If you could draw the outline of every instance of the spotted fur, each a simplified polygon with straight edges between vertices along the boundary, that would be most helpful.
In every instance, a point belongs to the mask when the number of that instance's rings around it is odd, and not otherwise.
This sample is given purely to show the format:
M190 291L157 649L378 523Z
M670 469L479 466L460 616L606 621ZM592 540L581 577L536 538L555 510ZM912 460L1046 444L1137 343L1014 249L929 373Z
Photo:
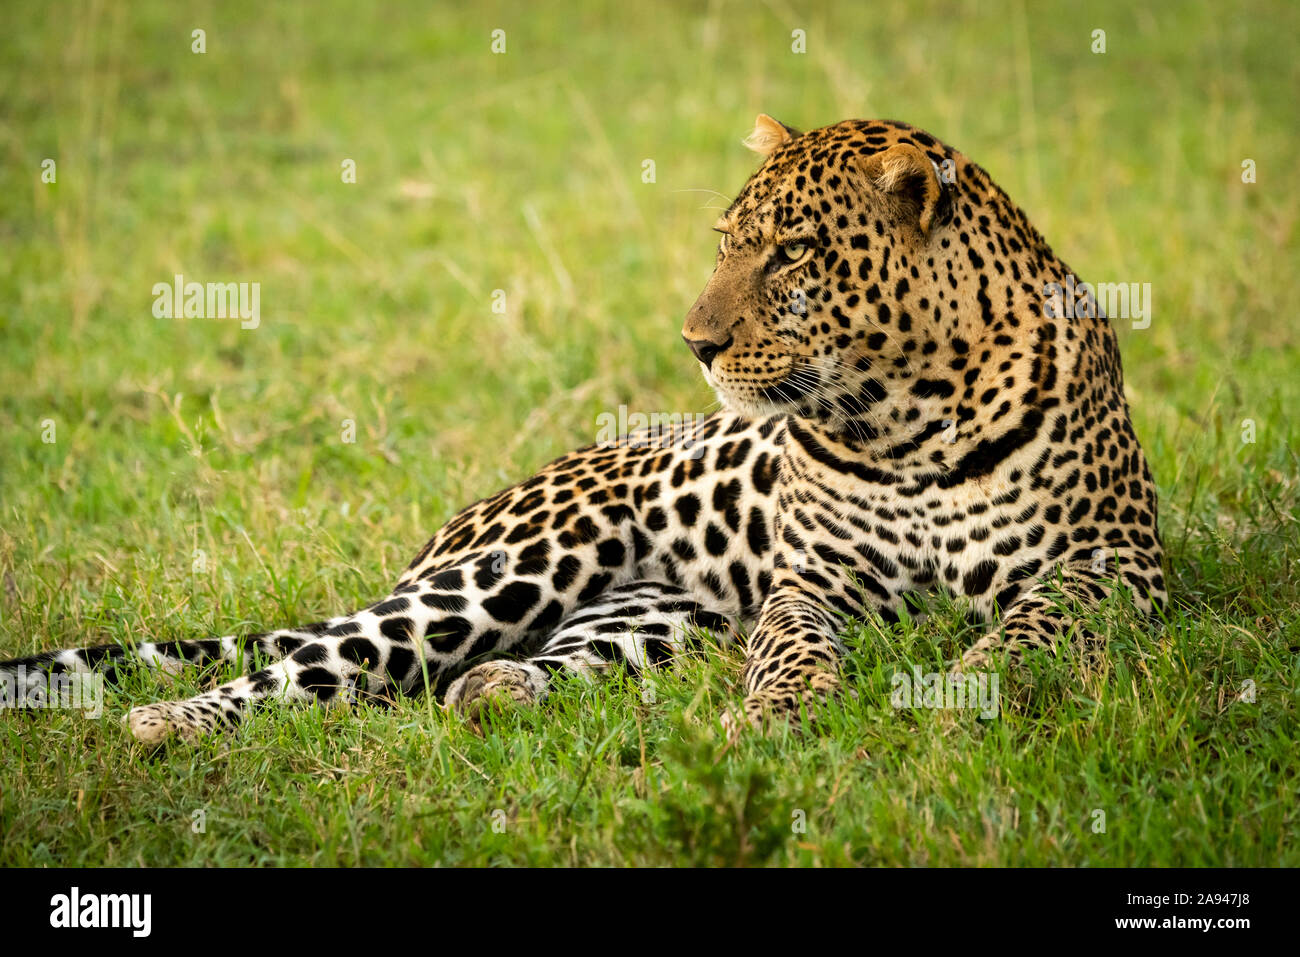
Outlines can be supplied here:
M0 668L110 672L126 658L162 667L242 658L248 674L196 697L134 708L126 719L133 734L147 744L235 727L254 703L270 699L338 704L436 688L450 706L476 720L488 706L539 701L557 672L596 676L616 663L637 673L668 666L705 628L724 640L745 637L744 718L756 725L837 690L843 620L874 613L894 619L911 594L940 590L962 596L988 627L959 663L972 669L1086 636L1073 610L1093 607L1118 587L1146 613L1165 599L1154 485L1130 421L1115 336L1107 320L1093 313L1057 319L1045 306L1045 288L1071 272L985 170L923 131L892 121L849 121L803 134L762 116L748 143L766 158L715 227L723 233L714 274L686 318L683 335L727 410L660 436L577 450L452 518L419 552L388 597L358 612L310 626L253 636L68 650L5 663Z

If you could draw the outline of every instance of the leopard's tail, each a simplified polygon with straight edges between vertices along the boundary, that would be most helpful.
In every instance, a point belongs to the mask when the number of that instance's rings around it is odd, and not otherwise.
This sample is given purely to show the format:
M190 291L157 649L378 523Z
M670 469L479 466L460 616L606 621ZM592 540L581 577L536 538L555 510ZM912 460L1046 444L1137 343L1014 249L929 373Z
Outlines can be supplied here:
M48 707L49 696L58 690L60 680L75 681L73 676L96 675L111 683L116 681L119 667L133 664L175 673L186 667L202 667L223 661L241 662L245 673L251 672L257 665L280 659L307 641L346 619L345 617L272 632L204 639L146 642L131 646L108 644L51 651L0 662L0 708Z

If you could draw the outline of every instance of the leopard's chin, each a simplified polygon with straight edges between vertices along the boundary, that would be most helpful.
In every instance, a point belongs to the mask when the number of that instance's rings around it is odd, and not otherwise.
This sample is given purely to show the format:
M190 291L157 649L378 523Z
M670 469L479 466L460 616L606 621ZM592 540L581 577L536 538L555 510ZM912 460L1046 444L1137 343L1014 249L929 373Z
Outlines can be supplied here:
M751 420L764 419L779 415L798 415L796 411L777 403L733 398L725 395L722 391L716 391L725 410Z
M754 420L767 418L777 415L792 414L792 410L783 403L773 401L755 393L752 389L747 389L745 395L738 395L705 371L705 379L717 397L723 410Z
M782 378L758 389L759 398L793 414L801 407L808 407L810 394L819 384L818 380L810 378L806 372L803 378L797 381L791 373Z
M799 417L809 414L814 406L812 394L820 383L820 377L812 378L807 376L796 382L791 371L763 386L748 386L745 390L746 395L738 395L724 382L719 381L708 368L703 368L704 379L715 393L725 409L748 418L757 419L780 415Z

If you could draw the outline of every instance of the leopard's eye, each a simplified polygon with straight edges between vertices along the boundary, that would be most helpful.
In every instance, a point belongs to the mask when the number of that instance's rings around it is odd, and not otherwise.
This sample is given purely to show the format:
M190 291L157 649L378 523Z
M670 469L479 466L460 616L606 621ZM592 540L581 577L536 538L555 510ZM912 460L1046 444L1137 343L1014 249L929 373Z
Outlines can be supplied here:
M792 242L781 245L779 248L780 257L787 263L794 263L800 261L806 254L810 247L807 243L799 242Z

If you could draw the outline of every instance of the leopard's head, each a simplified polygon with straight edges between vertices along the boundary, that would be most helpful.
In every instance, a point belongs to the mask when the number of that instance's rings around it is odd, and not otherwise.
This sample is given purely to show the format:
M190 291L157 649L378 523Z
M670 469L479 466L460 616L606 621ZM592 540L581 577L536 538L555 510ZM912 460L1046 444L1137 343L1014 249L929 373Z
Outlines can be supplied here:
M854 427L874 439L881 412L909 416L908 404L931 390L954 406L962 377L947 365L979 305L978 269L956 236L957 177L966 159L919 129L890 121L848 121L802 134L763 114L745 144L767 157L714 228L722 234L715 271L685 320L683 335L725 406L750 416L784 413L829 424L850 416L862 423ZM931 403L916 415L942 415L942 406ZM943 374L921 371L943 362ZM919 381L933 382L913 395Z

